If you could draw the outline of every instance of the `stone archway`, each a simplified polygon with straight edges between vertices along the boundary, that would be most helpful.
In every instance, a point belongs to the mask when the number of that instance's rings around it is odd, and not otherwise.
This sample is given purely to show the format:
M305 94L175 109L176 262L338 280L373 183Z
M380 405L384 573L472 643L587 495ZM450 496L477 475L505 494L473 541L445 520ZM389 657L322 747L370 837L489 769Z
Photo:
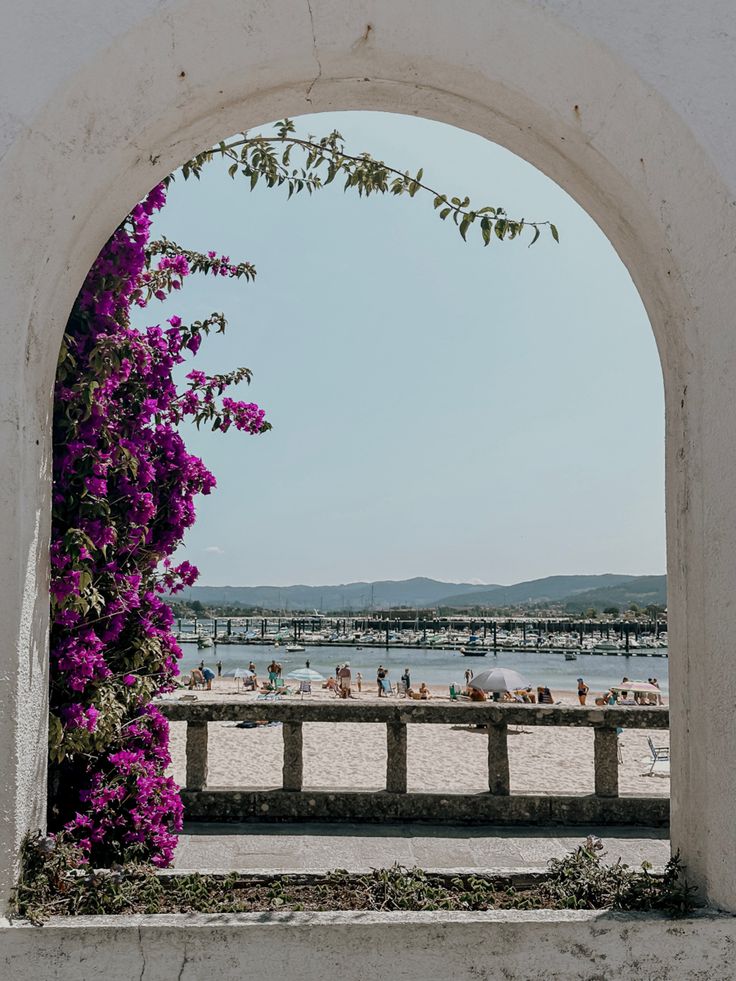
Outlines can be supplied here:
M0 699L0 894L7 895L22 833L42 822L45 766L48 500L51 396L56 353L69 309L83 276L114 225L153 184L198 149L229 133L289 114L332 109L374 109L424 115L465 128L509 147L561 184L598 222L629 269L650 316L664 371L667 420L667 514L673 745L673 840L711 903L736 911L736 857L721 844L729 839L736 794L736 726L730 708L736 695L736 669L731 662L736 613L730 590L736 578L736 530L730 504L736 473L736 402L728 390L736 345L729 321L736 297L730 262L734 238L734 158L727 113L733 49L699 27L707 20L734 23L722 0L709 0L691 15L656 2L622 12L601 1L581 11L564 1L469 0L459 13L440 0L254 0L248 7L235 0L204 6L196 0L134 0L110 23L96 5L77 4L78 24L67 23L68 12L47 0L35 13L10 12L3 41L8 111L0 136L0 191L4 220L0 346L0 622L4 626Z

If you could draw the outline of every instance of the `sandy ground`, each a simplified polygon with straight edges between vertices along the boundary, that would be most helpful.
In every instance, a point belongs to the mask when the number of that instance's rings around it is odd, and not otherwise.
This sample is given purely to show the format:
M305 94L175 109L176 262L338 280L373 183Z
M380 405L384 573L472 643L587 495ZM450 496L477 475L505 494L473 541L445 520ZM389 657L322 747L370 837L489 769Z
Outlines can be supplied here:
M588 794L594 791L593 736L592 729L510 726L509 735L511 793ZM335 723L304 723L304 788L379 789L385 787L386 753L386 728L379 724ZM470 792L487 790L487 741L484 731L462 727L423 724L408 727L408 791ZM283 753L281 725L241 730L232 723L211 723L209 729L209 787L280 787ZM623 760L619 768L619 791L621 795L669 795L669 776L649 777L647 734L658 745L669 745L668 731L627 730L620 736ZM172 774L183 785L185 770L185 723L171 723ZM221 680L206 697L233 697L236 688L232 680ZM567 704L576 704L575 693L555 692L555 699ZM376 697L364 691L360 700ZM446 689L438 688L436 694L446 696ZM329 697L318 692L312 698ZM237 697L251 699L251 693Z

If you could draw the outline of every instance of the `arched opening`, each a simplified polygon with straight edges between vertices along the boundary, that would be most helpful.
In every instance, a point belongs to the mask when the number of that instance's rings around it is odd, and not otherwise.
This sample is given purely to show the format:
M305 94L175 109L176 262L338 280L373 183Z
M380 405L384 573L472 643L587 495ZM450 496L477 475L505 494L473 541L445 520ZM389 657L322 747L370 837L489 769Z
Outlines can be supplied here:
M732 737L717 725L716 677L731 679L727 658L730 623L726 615L716 623L707 615L726 594L733 563L728 520L730 408L719 393L720 367L731 353L726 333L713 329L730 306L728 283L719 273L728 238L721 216L727 194L715 166L672 106L614 53L621 47L614 36L606 53L594 30L574 31L560 18L508 8L493 27L505 32L528 58L509 58L502 69L488 65L487 33L447 21L440 11L430 35L394 31L394 19L409 15L400 5L367 32L361 11L349 10L339 25L320 18L313 31L308 11L269 11L292 25L288 37L255 17L245 54L225 8L208 26L220 58L189 60L191 44L170 45L171 22L161 15L130 27L128 35L106 52L104 69L89 56L63 93L64 104L77 93L95 93L97 153L82 153L73 180L56 148L70 146L75 154L90 146L81 123L58 111L60 98L52 87L32 131L24 132L3 164L15 178L8 222L13 230L7 314L23 328L4 339L4 394L13 424L3 445L8 459L21 462L6 478L8 507L2 512L10 563L1 607L11 629L19 678L4 691L10 764L3 784L17 804L3 840L9 870L22 829L39 821L46 647L42 581L46 575L49 403L56 346L74 293L110 228L157 178L216 135L299 110L343 107L406 111L451 122L511 147L565 186L603 228L632 274L649 313L662 358L668 414L668 526L673 652L682 683L674 709L673 752L680 755L673 792L676 835L696 878L714 901L732 905L732 870L712 844L726 827L736 777L713 772L719 749ZM135 49L142 34L165 85L136 88L132 81L152 74ZM538 55L546 64L552 52L560 73L555 87L525 71ZM33 177L39 166L51 175L58 203L54 209L47 194L34 197ZM175 30L182 39L198 37L196 14L182 8ZM689 244L694 226L718 229L696 254ZM94 83L112 76L124 80L115 90ZM706 834L693 834L705 814ZM246 64L253 70L243 73L226 66ZM578 92L592 93L587 108ZM682 166L668 166L675 151ZM135 137L121 142L121 128ZM696 715L692 704L710 707Z
M609 347L604 333L589 321L612 315L613 298L617 291L628 292L628 309L634 309L634 317L639 322L633 328L640 331L646 318L642 309L637 309L634 289L622 269L617 271L615 282L606 285L602 279L599 283L591 283L592 270L601 261L597 256L603 256L612 267L616 262L607 243L595 236L586 217L548 183L542 181L538 193L543 197L542 187L551 200L529 200L529 195L534 195L534 186L529 182L530 173L519 161L508 161L498 148L487 147L467 134L456 133L455 136L439 125L432 127L433 137L422 144L421 134L427 132L427 125L406 117L383 118L383 126L393 124L394 141L412 146L415 158L417 155L427 157L427 178L436 189L443 183L453 180L457 183L467 165L459 167L451 162L470 160L474 154L480 157L475 168L477 186L468 189L475 202L479 193L489 195L490 189L483 186L486 173L495 173L493 190L500 195L505 187L516 199L505 205L515 215L520 207L526 210L519 213L554 214L555 220L566 228L565 234L574 242L578 235L587 236L587 245L578 242L573 251L575 259L569 260L565 271L559 266L551 271L546 269L545 257L554 266L555 252L542 248L542 260L530 269L527 268L515 284L512 257L500 252L497 244L495 253L484 253L479 261L472 262L473 253L463 250L463 257L452 259L453 252L441 253L437 232L423 251L421 245L412 245L426 237L423 228L418 234L416 229L408 233L404 226L407 224L409 212L396 221L384 205L382 221L388 225L389 236L381 239L374 236L374 244L362 258L357 251L360 240L365 237L366 223L358 219L357 213L347 213L339 241L343 254L350 254L357 270L370 268L370 255L383 254L384 266L379 270L376 261L368 277L357 277L353 283L343 283L341 296L333 281L334 276L345 281L346 272L334 268L336 263L335 246L331 254L324 244L320 245L317 234L306 223L301 234L293 226L289 227L297 241L309 242L310 248L320 259L311 273L305 270L307 259L303 255L303 246L298 251L298 258L290 260L283 255L283 248L271 258L276 267L274 274L277 285L271 287L270 295L260 313L257 308L250 311L248 323L258 324L268 320L268 311L276 311L279 318L294 322L295 325L302 325L302 335L311 335L312 345L327 355L327 346L319 333L320 326L337 331L341 326L345 334L353 333L355 343L352 353L337 353L321 386L323 404L328 396L325 393L330 377L339 377L344 370L354 372L355 377L348 389L339 389L331 410L322 404L318 409L323 419L322 428L325 428L330 417L342 420L349 418L350 409L371 401L371 383L361 393L359 386L363 380L378 379L383 400L391 399L391 376L379 351L391 351L392 341L398 350L392 353L391 361L400 362L401 333L409 333L411 328L406 321L413 315L421 328L412 335L407 348L415 353L413 360L405 358L398 377L404 380L394 398L398 397L397 407L388 411L381 405L385 420L375 410L370 414L371 423L376 423L376 434L363 423L363 428L349 423L345 435L353 438L327 433L326 445L338 452L343 443L341 465L356 479L366 481L374 459L379 461L380 482L385 480L385 459L401 462L404 450L404 440L400 438L402 419L399 407L403 401L422 406L413 426L429 425L426 449L430 458L427 461L430 465L437 461L447 466L447 480L443 484L440 472L435 469L430 485L415 468L417 462L409 455L412 464L403 499L394 492L390 505L384 508L382 520L377 523L369 519L362 531L366 544L382 535L384 552L389 552L394 542L394 556L389 556L394 563L401 556L402 560L421 564L421 548L425 545L422 528L431 528L433 524L448 525L447 534L439 544L447 559L452 556L455 562L460 561L456 554L459 544L465 560L471 555L470 546L475 544L474 539L488 544L504 555L507 563L513 561L514 550L525 550L523 561L538 560L536 550L540 547L546 552L556 549L560 560L569 562L568 566L563 565L561 572L571 572L582 563L584 569L590 563L590 552L576 554L576 534L588 549L590 529L595 526L591 516L582 517L591 497L591 487L585 489L584 475L600 470L604 457L611 453L617 457L625 453L634 458L628 462L628 467L640 471L639 486L645 483L644 467L648 457L653 461L655 453L646 449L638 463L635 461L634 451L625 437L617 447L612 445L614 432L624 410L620 410L615 418L598 423L600 429L606 430L606 422L611 433L607 444L604 445L602 459L585 461L584 473L577 473L571 482L569 468L574 465L564 447L580 445L581 407L587 405L587 416L594 416L593 401L597 392L602 401L617 399L615 386L607 396L600 396L601 387L605 379L599 372L595 380L589 379L586 395L586 376L589 363L602 363L604 348L607 359L608 377L616 387L618 385L618 374L633 375L634 363L639 358L623 355L618 372L612 366L616 354ZM534 791L542 770L548 771L551 783L535 789L544 793L583 793L599 790L599 775L593 773L593 731L588 740L578 740L584 749L571 751L570 746L563 747L556 763L548 756L537 774L527 772L527 778L519 782L517 772L512 781L511 788ZM151 238L165 237L183 243L186 250L218 230L227 240L217 250L242 254L245 248L257 249L262 234L273 225L279 225L271 201L266 201L261 223L254 214L249 214L247 244L230 238L242 228L242 218L231 229L216 222L195 229L200 223L193 219L186 204L179 209L179 228L165 220L156 222ZM530 665L514 664L522 673L511 691L529 689L529 700L535 698L534 691L557 688L559 684L569 687L569 701L575 701L575 673L584 672L600 695L621 679L609 664L607 677L590 678L595 659L584 669L582 664L576 668L569 667L567 681L555 681L549 673L560 674L557 661L561 662L561 650L550 652L550 662L543 665L539 656L543 654L540 628L537 627L539 645L535 648L533 670ZM555 484L560 484L564 497L573 497L573 482L584 490L568 507L578 517L561 528L562 539L553 545L552 542L540 542L540 531L525 543L525 531L534 513L550 497ZM258 528L246 521L243 528L238 528L238 516L242 507L244 491L249 484L256 484L248 475L260 466L254 461L254 466L241 469L229 467L224 459L216 470L227 488L228 478L235 477L239 506L228 514L221 498L215 503L223 523L219 532L228 536L232 545L242 553L246 547L246 540L257 534ZM439 733L430 733L435 739L420 746L419 736L416 737L418 751L409 756L444 758L451 770L464 775L468 779L456 781L458 791L477 792L489 783L489 774L477 772L473 780L474 766L467 768L467 762L475 754L470 751L470 741L453 745L454 754L445 752L446 747ZM100 691L91 695L85 689L84 704L92 699L92 708L80 709L76 692L84 690L76 685L77 673L70 682L72 705L63 693L60 702L54 696L54 734L60 718L65 726L65 739L81 738L72 734L89 727L97 740L102 722L90 722L84 712L98 712L95 702L103 704L109 695L109 687L103 682ZM127 627L120 624L124 633L109 637L94 636L113 649L104 651L109 668L114 666L113 675L120 677L119 695L124 700L129 690L127 686L146 685L154 665L159 661L157 652L151 661L151 668L144 664L142 668L138 660L118 661L114 650L121 636L128 638L121 646L131 645L142 652L146 636L139 638L135 633L128 637ZM459 650L456 638L448 638L446 631L441 654L448 662L446 665L436 658L430 668L426 648L435 638L428 640L413 667L419 699L426 682L437 683L442 670L455 671L449 675L453 689L460 689L463 669L458 666L458 657L475 656L473 651ZM268 783L268 770L276 769L262 745L253 745L248 749L235 744L215 748L213 756L217 760L233 760L241 764L251 782L257 786ZM208 297L206 288L198 288L193 301L185 302L185 308L180 307L179 292L174 290L171 299L174 301L162 313L157 306L153 311L149 307L138 317L141 327L153 319L161 322L176 311L176 328L182 317L187 324L195 321L204 315L203 311L218 305L220 289ZM93 498L98 493L109 494L112 499L121 495L127 502L123 508L125 514L142 506L142 495L123 489L139 480L146 491L152 483L153 470L147 466L147 477L143 478L143 463L131 476L127 473L116 478L115 488L111 492L105 483L105 472L100 472L90 483L90 478L85 481L85 488ZM267 540L248 544L253 557L250 567L259 557L268 555L268 541L284 557L287 546L299 532L287 522L290 520L283 505L272 512L277 524L267 531ZM330 774L330 759L339 755L344 736L329 725L324 732L317 732L317 743L327 748L327 759L306 760L305 790L323 790L333 784L322 779L322 787L314 787L314 777L308 772ZM64 623L55 615L54 628L62 628L52 633L54 668L70 660L66 642L76 643L79 622L71 624L71 638L67 634L69 610L64 606ZM357 754L353 760L344 760L340 778L345 784L345 771L367 771L369 762L377 763L378 769L386 771L388 765L388 782L392 785L395 768L392 760L390 746L388 763L380 760L372 749L367 750L368 759L358 738ZM224 371L231 371L239 361L236 352L244 346L236 333L235 345L223 355L220 344L212 348L211 357L204 362L205 371L212 376ZM51 812L57 822L64 821L66 813L73 814L80 809L76 801L65 807L59 801L59 784L68 789L74 783L70 768L54 772ZM426 792L443 793L453 782L438 772L414 774L412 766L408 774L408 788L416 793ZM55 464L55 474L64 474L78 468L77 457L72 458L65 447L84 439L84 424L73 435L65 437L66 429L57 430L57 447L66 462ZM433 522L433 509L443 507L452 511L460 498L463 511L472 514L471 524L464 527L465 541L458 543L461 533L458 527L452 524L452 513L449 520ZM529 480L539 480L546 492L536 503L519 510L515 523L510 501L522 495ZM79 515L76 514L71 522L75 528L79 523L90 539L88 548L96 547L99 521L89 519L90 496L80 502ZM545 434L540 429L540 419L549 419L556 414L566 420L567 426L574 425L573 439L562 438L555 447L554 426ZM340 519L340 526L334 529L336 548L332 556L334 562L339 553L343 562L346 537L361 527L355 521ZM328 190L325 201L326 210L320 218L325 225L335 225L346 206ZM469 404L469 410L462 410L453 419L449 407L438 413L433 410L434 397L444 387L448 389L454 372L456 376L454 393L451 389L443 393L443 403ZM511 414L524 417L525 422L519 427L510 427L510 443L500 446L502 427L498 425L498 418L503 416L506 408ZM313 454L297 465L310 485L318 482L320 471L325 467ZM506 355L498 353L502 339L511 326L522 334L526 328L527 336L522 338L517 350ZM646 746L642 738L627 748L631 773L622 775L625 786L629 776L634 781L640 757ZM239 652L240 661L225 666L244 670L248 659L258 659L259 673L264 676L264 649L248 648L247 652ZM500 499L489 515L479 509L480 498L475 499L467 491L469 482L475 488L486 486L486 490L481 497L490 498L497 496ZM355 654L355 669L364 671L366 694L372 690L372 676L377 666L366 659L366 654ZM293 419L298 413L298 407L307 404L307 391L297 392L291 409L281 409L281 425L288 431L290 417ZM275 493L252 487L253 508L259 511L259 523L263 525L265 512L268 510L268 497ZM401 542L400 525L404 515L410 515L417 522L418 537ZM584 756L586 751L589 758L588 768L581 768L574 776L565 772L565 760L572 754L575 758ZM317 446L320 440L320 432L297 433L292 452L298 452L301 445ZM284 485L284 477L275 472L274 460L260 465L267 475L267 486L275 486L276 490ZM283 359L290 346L279 335L271 352L272 361L279 351L279 371L287 371ZM67 579L67 566L59 566L57 549L60 536L55 532L52 556L56 568L52 593L55 595L59 571L63 567L62 579ZM351 296L358 296L362 285L367 293L346 324L344 316L333 312L349 310ZM72 384L66 375L66 362L61 369L64 372L56 386L60 405L68 398L68 386ZM494 271L497 278L495 285L481 289L475 299L476 305L471 304L464 311L458 298L471 298L476 284L491 284ZM437 162L430 159L435 147L443 146L447 173L432 173L438 169ZM521 384L518 381L498 395L494 403L492 387L502 388L501 375L514 375L517 379L523 379ZM321 517L330 522L335 508L328 506L323 513L312 513L307 521L309 527L319 526ZM540 529L554 521L553 513L565 510L559 499L551 502L551 513L544 514L540 523ZM601 500L602 484L596 493L599 510L612 512L619 496L613 492L608 504ZM205 172L203 191L197 183L198 196L204 195L204 213L213 211L207 199L207 189L211 184L209 172ZM307 348L294 356L302 375L310 370ZM108 585L102 585L112 556L104 552L99 587L107 598ZM298 272L315 281L315 296L307 295L305 284L298 285ZM281 559L283 572L295 579L313 575L296 568L296 572L288 569L288 561ZM555 297L553 285L566 277L574 285ZM621 322L627 315L621 312L613 314L618 339L625 332ZM81 360L85 348L74 346L74 334L64 344ZM289 295L283 289L301 294L295 308L289 312ZM428 485L433 493L428 511L420 495ZM404 230L404 241L399 241L399 248L393 256L388 245L388 239L398 240ZM184 202L193 202L191 185L184 185L184 191L179 193ZM373 364L365 347L366 342L375 347L380 357ZM253 743L256 738L230 732L224 735L239 743L245 738ZM591 457L596 445L589 435L581 439ZM322 488L322 494L328 496L336 479L334 472ZM93 625L107 616L106 610L94 609L92 614ZM630 550L638 547L640 532L631 533L628 539ZM202 655L202 667L205 674L213 667L212 657ZM365 308L370 308L371 301L378 304L361 325L358 321ZM409 383L409 372L417 371L419 387L413 391ZM604 479L612 483L619 475L619 466L612 467ZM531 292L544 300L536 306L525 306ZM416 169L416 159L400 160L401 169ZM526 171L528 179L516 178L521 186L516 188L510 174ZM355 228L363 226L360 237L351 238L346 232L351 225ZM416 275L412 284L409 271L409 257L413 257L416 264ZM113 590L111 603L118 618L121 603ZM498 549L504 526L511 526L511 535ZM230 291L232 299L242 304L243 288ZM469 687L470 696L483 691L471 677ZM324 670L320 651L312 653L317 669ZM447 295L444 296L441 279L437 274L446 269ZM509 472L499 471L504 461L512 468L512 480L504 480ZM195 680L196 660L189 664L190 656L185 657L185 667L193 670L192 682ZM130 575L131 569L126 566L117 568L115 574L124 577ZM54 504L65 485L61 476L59 485L54 488ZM617 560L610 555L600 559L605 569ZM583 348L584 355L577 365L573 363L575 350ZM437 285L441 287L433 292L428 281L428 277L437 276ZM424 365L419 361L419 350L423 340L426 348ZM527 770L536 755L532 747L527 750ZM394 421L397 438L390 435L387 424L389 419ZM291 460L291 483L296 483L298 471ZM166 521L167 501L156 504ZM633 670L630 664L624 664L624 671L639 678L638 670ZM651 480L651 494L657 498L657 476ZM499 570L490 581L508 578L508 573ZM300 379L295 375L286 386L297 389ZM575 339L565 338L565 331L577 327ZM351 460L344 457L352 445L358 452ZM82 839L89 840L87 819L84 819ZM320 281L318 269L329 269L331 274ZM491 527L480 523L481 517L499 522ZM127 453L135 450L126 437L126 458L122 462L126 467ZM348 501L351 493L347 485L339 495ZM623 537L626 521L618 528L615 537ZM123 540L111 541L116 552L123 546ZM654 430L653 443L661 442L661 432ZM121 338L119 352L127 352L127 342ZM590 357L590 351L585 349L599 345L598 354ZM655 561L663 562L663 542L660 539L660 553ZM83 676L93 685L97 680L97 674ZM578 820L588 820L591 811L578 814ZM603 301L596 295L605 290L611 295ZM423 303L418 299L408 299L413 294L415 298L423 292L427 294ZM452 329L442 330L445 323L455 318ZM574 311L574 299L582 296L582 304ZM197 439L194 427L189 427L188 438ZM56 681L59 680L55 669L52 690L57 695ZM356 576L365 578L365 569L361 564ZM398 279L391 281L391 269L399 271ZM554 353L560 349L563 356L555 364ZM179 371L182 378L191 365L185 364ZM63 412L60 420L65 425L70 411ZM635 429L633 422L623 425L623 431ZM585 774L581 782L565 778ZM214 533L204 520L204 530L210 536ZM268 325L272 332L279 332L276 322ZM128 580L125 578L122 588L128 597ZM539 420L530 434L530 419ZM263 575L251 570L250 575L263 580ZM450 582L445 585L449 596L454 589ZM583 589L570 582L570 592ZM453 144L465 140L467 150ZM150 587L148 583L141 587L141 597ZM140 418L143 425L150 425L148 416ZM195 446L198 452L213 441ZM126 360L136 361L134 354L125 354ZM560 567L548 566L547 572L554 573ZM289 206L299 216L299 204ZM340 660L344 661L347 653L339 649ZM529 612L539 615L539 607L532 607ZM530 282L536 282L538 288L529 291ZM277 226L274 241L280 241L280 234ZM499 173L506 166L509 173L506 177ZM296 498L302 500L306 495L296 491ZM238 534L244 534L247 537L238 544ZM148 551L142 557L145 566L148 563ZM640 385L641 394L646 394L646 384ZM468 354L472 354L473 366L468 365ZM125 600L128 606L136 608L132 600ZM243 208L243 202L239 206L244 216L249 213ZM188 790L204 789L187 784ZM162 404L158 405L166 418L166 409ZM474 418L472 422L465 417L467 411ZM236 784L240 788L244 783L242 776ZM413 690L406 691L407 698L413 697ZM101 493L96 486L100 483L105 485ZM399 524L395 528L390 524L398 518ZM535 578L530 572L520 578ZM265 503L260 507L257 504L259 496ZM85 283L85 294L93 288ZM172 495L170 508L177 506ZM485 452L476 448L486 443ZM563 215L565 208L569 211L568 220ZM646 413L634 412L634 419ZM386 571L386 578L398 578ZM146 605L146 617L153 618ZM648 352L651 367L653 350ZM178 777L183 783L184 768ZM308 127L319 120L306 121ZM277 452L285 454L277 442ZM245 456L239 446L237 456ZM230 190L226 175L221 176ZM84 320L80 323L83 332L86 330ZM191 548L184 553L191 559ZM295 639L299 627L294 623ZM309 743L309 733L305 731L305 740ZM384 151L380 146L377 150L383 157ZM553 310L566 312L555 316ZM228 447L231 455L233 451L232 441ZM372 488L374 496L380 483ZM520 701L527 695L516 694ZM435 221L433 229L442 229ZM302 316L297 316L297 309L303 310ZM565 424L557 422L557 431ZM581 658L589 657L581 649ZM84 459L79 457L79 466L84 464ZM346 647L346 640L336 641ZM410 655L405 655L404 660L410 662ZM116 428L115 436L123 438ZM367 786L375 779L369 776ZM160 385L165 388L164 380L160 378ZM228 469L236 469L234 474L229 474ZM505 512L503 517L492 512ZM74 709L75 714L69 719L69 713ZM462 265L471 265L469 272ZM80 300L83 309L87 300ZM106 309L99 316L107 317ZM137 595L134 602L143 602ZM131 621L140 615L134 612ZM186 695L185 698L196 698L196 695ZM593 303L593 297L596 296L598 306ZM473 327L477 330L474 337L471 332ZM220 727L213 726L221 736ZM278 533L286 536L279 541ZM150 431L150 438L154 438L154 430ZM73 672L77 671L76 661L74 662ZM287 672L297 665L287 666ZM431 817L431 807L425 817ZM295 494L293 485L288 492ZM260 773L259 764L266 768ZM236 186L235 193L243 194ZM359 513L366 505L358 506ZM327 120L328 125L339 124ZM498 657L498 652L494 649L493 656ZM357 137L364 143L365 136ZM178 741L183 744L183 733ZM222 787L223 781L214 780ZM201 555L194 556L199 563ZM204 667L204 659L207 657L207 667ZM460 698L467 697L468 693L461 694ZM96 456L97 444L92 452ZM517 247L517 264L520 250ZM413 733L409 742L415 741ZM585 269L586 260L591 264ZM437 353L444 347L444 354ZM465 441L461 432L466 431ZM560 612L553 607L553 614ZM487 154L495 153L495 159ZM490 466L486 466L490 454ZM154 396L156 392L144 393ZM519 452L512 453L515 446ZM365 605L361 612L367 613ZM445 309L441 306L444 297ZM137 537L139 532L130 532ZM581 733L572 733L577 738ZM174 319L170 318L174 330ZM56 513L63 514L58 507ZM481 454L474 460L474 454ZM409 682L403 684L409 689ZM610 796L617 796L612 790ZM333 337L332 345L337 346ZM307 215L303 207L301 213ZM330 740L335 744L330 748Z

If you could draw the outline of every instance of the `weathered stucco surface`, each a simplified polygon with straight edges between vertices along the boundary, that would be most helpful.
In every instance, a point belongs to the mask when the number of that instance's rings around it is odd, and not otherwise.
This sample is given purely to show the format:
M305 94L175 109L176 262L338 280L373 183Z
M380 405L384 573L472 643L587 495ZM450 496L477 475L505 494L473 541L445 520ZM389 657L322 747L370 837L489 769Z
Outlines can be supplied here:
M56 920L41 928L0 925L0 976L19 981L83 981L102 977L154 981L199 981L216 976L220 981L244 981L298 977L302 981L387 979L393 981L527 981L531 978L561 981L733 981L733 949L736 938L736 919L713 915L674 921L644 915L570 912L435 913L274 913L233 915L78 918L75 922Z
M627 265L646 305L661 354L667 409L666 479L672 703L672 835L696 880L713 903L736 911L736 852L729 847L736 799L736 715L719 711L736 701L735 635L736 529L733 506L736 466L736 400L732 390L736 358L734 248L736 237L736 131L731 120L736 10L728 0L620 0L493 0L468 0L460 6L437 0L136 0L114 6L77 0L71 4L6 4L0 41L0 208L3 218L0 306L0 618L3 630L0 677L0 895L7 895L21 835L43 819L50 405L54 367L64 321L86 270L117 221L156 181L196 150L232 132L287 114L339 108L365 108L421 114L475 131L520 153L567 189L602 227Z

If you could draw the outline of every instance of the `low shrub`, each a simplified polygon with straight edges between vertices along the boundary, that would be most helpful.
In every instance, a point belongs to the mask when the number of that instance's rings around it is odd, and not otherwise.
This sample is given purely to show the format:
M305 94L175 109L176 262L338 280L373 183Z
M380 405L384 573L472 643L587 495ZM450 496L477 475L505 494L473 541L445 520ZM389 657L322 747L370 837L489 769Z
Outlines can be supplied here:
M687 884L678 855L670 859L663 876L653 875L646 864L637 870L619 862L608 866L601 861L599 840L589 839L572 853L549 862L546 874L519 887L513 877L480 875L445 875L397 865L358 875L339 870L323 875L250 876L237 873L224 876L208 874L165 874L148 865L130 865L94 870L85 865L84 854L72 841L37 836L25 842L22 872L15 893L11 915L40 924L52 916L119 914L209 913L354 910L387 912L404 911L478 911L500 909L605 909L625 911L656 911L672 916L683 916L694 908L694 889Z

